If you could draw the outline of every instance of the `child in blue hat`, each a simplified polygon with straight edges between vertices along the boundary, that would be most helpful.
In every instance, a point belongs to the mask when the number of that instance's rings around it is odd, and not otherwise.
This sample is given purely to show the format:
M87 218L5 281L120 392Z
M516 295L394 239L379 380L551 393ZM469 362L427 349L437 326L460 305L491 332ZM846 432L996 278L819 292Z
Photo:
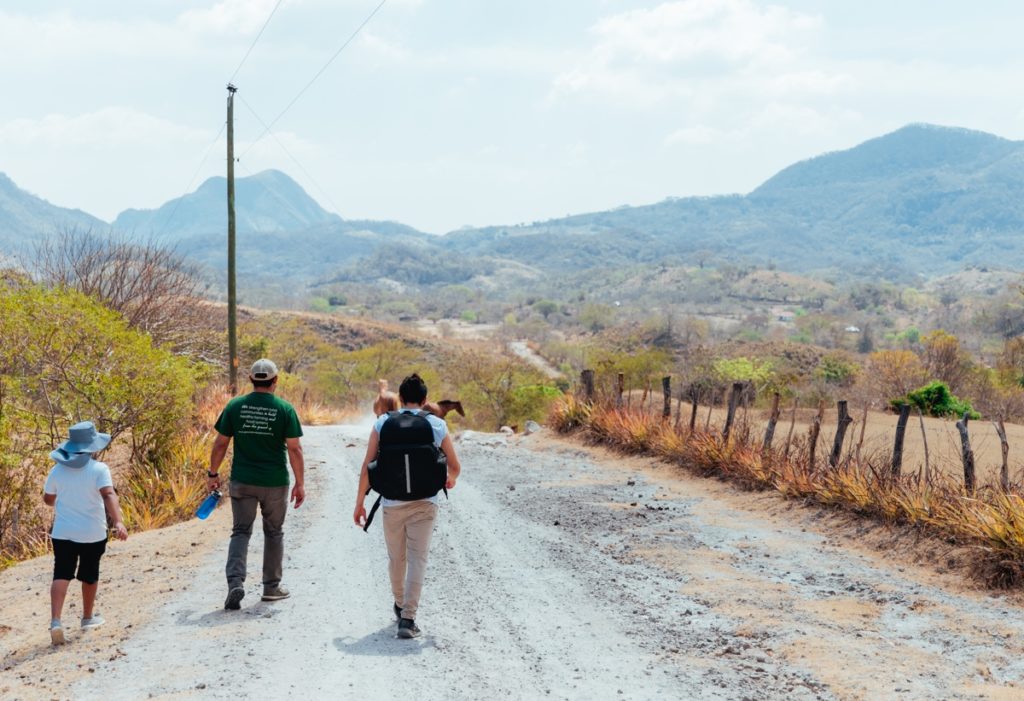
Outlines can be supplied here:
M66 642L61 615L70 581L76 577L82 584L83 608L82 628L86 630L101 626L105 621L94 609L99 577L99 562L105 550L107 538L107 517L114 523L115 534L121 541L128 538L108 466L94 459L93 454L107 448L112 436L97 431L93 423L86 421L70 427L69 438L50 454L55 463L44 484L44 503L55 508L55 517L51 535L54 557L54 571L51 589L51 617L50 632L52 644L58 645Z

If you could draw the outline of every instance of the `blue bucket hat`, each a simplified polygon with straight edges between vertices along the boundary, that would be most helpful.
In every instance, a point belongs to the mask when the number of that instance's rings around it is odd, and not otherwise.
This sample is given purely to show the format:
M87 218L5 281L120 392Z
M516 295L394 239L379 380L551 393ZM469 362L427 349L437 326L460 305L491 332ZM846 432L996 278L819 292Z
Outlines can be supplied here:
M82 467L88 462L92 454L102 450L108 446L111 440L110 434L101 433L97 431L93 423L88 420L74 425L69 430L69 439L61 444L49 455L55 462L72 467Z

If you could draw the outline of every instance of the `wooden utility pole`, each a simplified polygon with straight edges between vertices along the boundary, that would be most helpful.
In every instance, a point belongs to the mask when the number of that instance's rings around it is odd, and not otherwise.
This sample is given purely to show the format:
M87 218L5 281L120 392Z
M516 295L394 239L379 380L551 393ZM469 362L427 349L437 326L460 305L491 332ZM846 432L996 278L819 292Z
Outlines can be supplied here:
M227 182L228 234L227 264L229 372L229 388L232 395L237 394L237 372L239 363L237 353L237 320L236 277L235 254L236 236L235 199L233 129L233 99L237 88L230 83L226 86L228 91L227 108Z

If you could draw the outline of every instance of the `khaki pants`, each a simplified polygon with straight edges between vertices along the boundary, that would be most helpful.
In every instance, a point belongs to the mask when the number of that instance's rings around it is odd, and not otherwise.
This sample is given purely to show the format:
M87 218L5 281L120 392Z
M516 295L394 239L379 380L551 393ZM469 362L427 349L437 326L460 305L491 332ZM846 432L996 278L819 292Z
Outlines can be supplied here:
M389 574L395 603L402 608L402 618L415 619L425 574L429 546L437 515L438 506L424 499L403 504L383 508L383 530L389 558Z

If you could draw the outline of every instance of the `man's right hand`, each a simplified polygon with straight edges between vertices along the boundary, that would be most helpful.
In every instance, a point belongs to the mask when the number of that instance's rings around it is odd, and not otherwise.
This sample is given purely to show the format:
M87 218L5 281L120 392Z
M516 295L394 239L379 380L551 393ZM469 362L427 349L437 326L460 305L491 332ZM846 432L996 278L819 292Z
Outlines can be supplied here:
M365 526L367 515L365 507L361 502L356 507L353 514L353 520L356 526L362 528Z
M220 487L220 480L219 476L217 477L207 477L207 489L212 492Z

